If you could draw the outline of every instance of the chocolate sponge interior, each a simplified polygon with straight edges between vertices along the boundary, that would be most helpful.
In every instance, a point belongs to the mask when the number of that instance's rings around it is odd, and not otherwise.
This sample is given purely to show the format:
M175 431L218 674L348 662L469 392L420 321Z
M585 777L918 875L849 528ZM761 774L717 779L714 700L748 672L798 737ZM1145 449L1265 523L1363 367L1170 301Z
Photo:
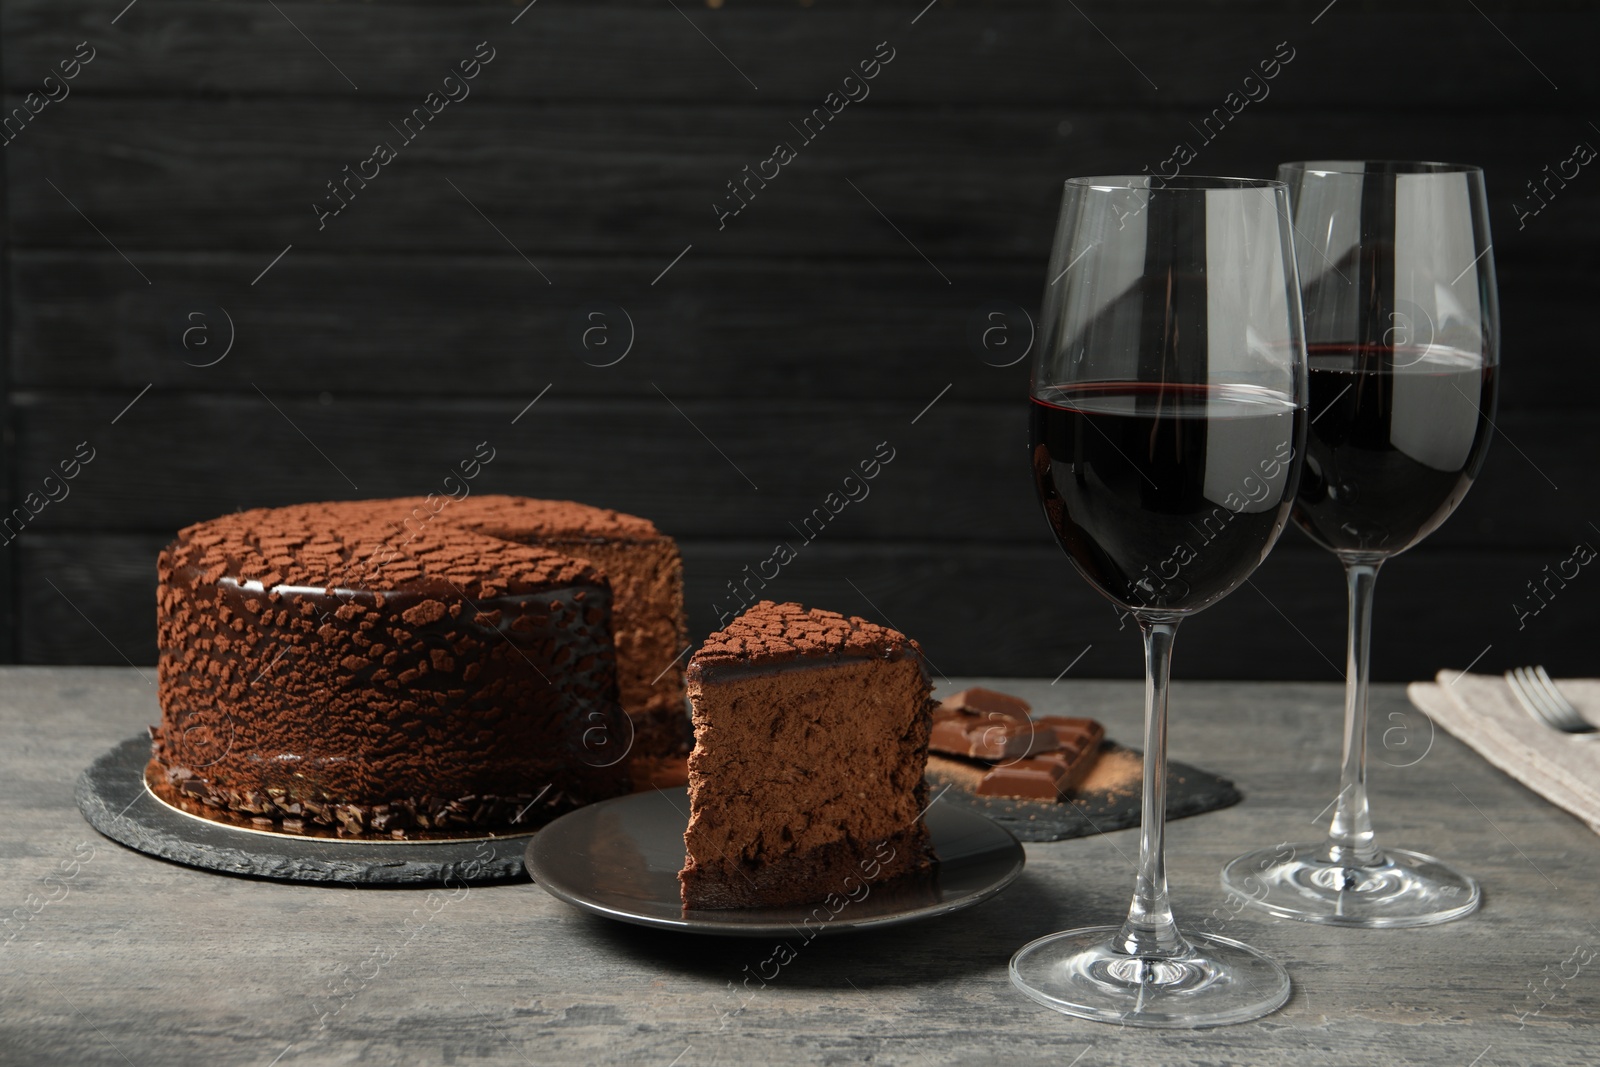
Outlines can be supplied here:
M777 665L712 667L690 674L689 691L694 710L695 748L690 760L691 819L686 835L687 864L680 876L685 907L707 909L804 904L836 895L859 896L859 887L931 868L931 854L919 816L926 802L923 780L931 704L926 676L917 656L898 659L797 660Z

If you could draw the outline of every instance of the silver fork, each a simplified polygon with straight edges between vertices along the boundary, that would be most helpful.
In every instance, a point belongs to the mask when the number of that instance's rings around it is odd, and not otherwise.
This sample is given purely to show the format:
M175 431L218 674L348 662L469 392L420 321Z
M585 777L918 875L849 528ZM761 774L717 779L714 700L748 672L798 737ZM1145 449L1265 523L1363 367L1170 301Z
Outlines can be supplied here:
M1600 728L1588 722L1558 689L1542 666L1516 668L1506 673L1505 677L1513 693L1526 710L1539 722L1560 732L1579 735L1592 735L1600 732Z

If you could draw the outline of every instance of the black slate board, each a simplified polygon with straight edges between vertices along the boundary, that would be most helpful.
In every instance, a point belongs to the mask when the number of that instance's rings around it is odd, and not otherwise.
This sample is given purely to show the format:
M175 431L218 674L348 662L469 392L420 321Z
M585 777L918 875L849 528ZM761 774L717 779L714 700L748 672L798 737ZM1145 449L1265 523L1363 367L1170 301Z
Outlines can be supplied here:
M955 804L988 817L1012 832L1019 840L1035 842L1064 840L1138 826L1141 816L1141 798L1137 786L1124 791L1080 792L1068 800L1051 803L999 797L978 796L931 771L928 777L931 795L943 792L943 802ZM1175 819L1232 806L1243 798L1232 781L1180 762L1168 762L1167 819ZM1137 756L1137 750L1122 749Z
M143 774L151 752L147 736L127 739L91 764L77 782L76 799L81 813L93 828L115 842L144 853L192 867L234 875L293 882L380 886L418 886L479 884L526 878L523 855L531 834L419 842L343 841L254 832L185 815L158 801L145 787Z
M479 884L526 878L522 856L530 835L422 842L357 842L263 834L187 816L160 803L144 786L143 773L149 757L149 740L141 735L123 742L96 760L79 779L76 796L79 809L91 826L108 838L137 851L185 865L226 874L293 882L386 886L413 886ZM1085 792L1058 803L977 796L930 773L931 793L943 793L943 801L988 817L1024 841L1056 841L1138 826L1141 806L1137 790ZM1231 780L1173 761L1168 768L1167 817L1172 820L1230 806L1243 799Z

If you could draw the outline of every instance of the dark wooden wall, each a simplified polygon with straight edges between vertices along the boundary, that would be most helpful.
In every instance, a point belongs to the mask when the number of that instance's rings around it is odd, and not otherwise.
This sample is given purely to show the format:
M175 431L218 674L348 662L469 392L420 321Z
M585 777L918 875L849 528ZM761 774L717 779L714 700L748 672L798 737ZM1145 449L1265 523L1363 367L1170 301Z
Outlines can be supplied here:
M208 0L0 0L7 113L87 39L96 57L4 147L5 490L14 505L87 440L96 458L3 549L5 651L21 662L152 662L154 554L179 525L238 508L314 499L428 493L485 439L497 452L474 489L579 499L647 515L683 542L695 635L711 629L725 584L756 564L885 440L896 457L766 592L888 621L920 638L940 671L1057 675L1137 672L1137 643L1049 541L1024 472L1023 365L992 366L972 340L974 322L996 303L1036 309L1062 177L1155 168L1284 41L1295 56L1188 170L1269 175L1279 159L1348 156L1458 159L1487 167L1504 313L1504 392L1489 464L1461 511L1424 546L1390 565L1379 587L1376 674L1392 680L1541 660L1559 672L1590 672L1600 568L1586 568L1520 623L1514 604L1583 540L1600 547L1593 314L1600 271L1600 161L1587 166L1532 217L1524 185L1600 139L1595 9L1576 4L1163 2L692 0L384 3ZM1185 677L1336 678L1343 669L1343 588L1337 565L1292 530L1249 586L1187 626L1176 668ZM485 40L495 59L322 230L312 209L347 164L353 167ZM790 129L886 40L895 58L810 145ZM712 205L779 141L795 142L799 156L721 230ZM574 321L604 307L613 347L584 358Z

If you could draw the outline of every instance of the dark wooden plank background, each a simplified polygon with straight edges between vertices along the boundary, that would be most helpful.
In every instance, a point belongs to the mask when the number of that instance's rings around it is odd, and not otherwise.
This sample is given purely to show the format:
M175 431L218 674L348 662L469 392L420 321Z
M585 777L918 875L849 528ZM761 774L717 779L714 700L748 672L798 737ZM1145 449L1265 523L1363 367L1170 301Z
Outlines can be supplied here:
M311 499L427 493L483 439L497 452L475 489L577 498L650 516L684 543L694 635L708 631L737 580L884 440L897 458L764 592L889 621L919 637L942 673L1134 675L1138 642L1049 542L1023 468L1025 366L986 363L972 327L991 306L1036 309L1059 181L1070 174L1153 169L1283 41L1295 58L1201 153L1191 172L1270 174L1277 160L1313 156L1454 158L1486 166L1501 280L1506 368L1497 439L1482 478L1452 522L1386 571L1378 601L1376 676L1404 680L1477 660L1478 670L1540 660L1561 673L1591 673L1588 570L1522 621L1515 605L1582 540L1600 546L1598 368L1582 321L1600 277L1600 174L1586 168L1532 217L1524 185L1600 136L1599 13L1582 4L1158 2L721 2L355 3L137 0L0 0L0 74L8 113L85 39L96 58L3 149L5 498L17 501L86 439L97 458L8 545L0 572L0 655L29 663L152 661L154 554L179 525L238 508ZM1187 627L1176 668L1188 677L1338 678L1343 666L1343 590L1336 564L1293 531L1248 586ZM483 40L495 60L323 230L310 206ZM712 208L744 165L757 162L884 40L896 58L722 230ZM605 307L619 364L603 367L573 341L588 311ZM1028 327L1013 314L1015 352Z

